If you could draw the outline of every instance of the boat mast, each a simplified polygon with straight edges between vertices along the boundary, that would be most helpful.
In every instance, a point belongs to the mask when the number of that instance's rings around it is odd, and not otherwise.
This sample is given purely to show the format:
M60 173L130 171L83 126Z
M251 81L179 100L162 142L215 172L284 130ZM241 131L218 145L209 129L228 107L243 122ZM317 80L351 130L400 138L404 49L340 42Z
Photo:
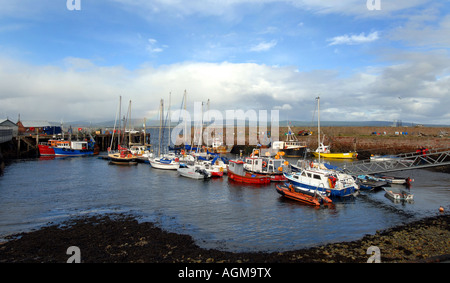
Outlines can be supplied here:
M159 137L159 141L158 154L160 157L161 153L161 140L162 128L163 112L163 105L164 103L162 98L160 101L160 122Z
M169 128L168 132L169 136L168 141L168 151L170 148L170 143L171 139L170 138L171 134L170 130L171 132L171 125L170 127L171 121L171 116L170 112L171 102L171 91L169 94L169 98L168 115L168 120Z
M184 144L186 147L187 139L187 122L185 118L184 121L185 119L184 135ZM187 94L185 89L184 94L184 108L186 114L186 106Z
M207 129L206 144L207 149L209 146L209 139L210 135L209 130L209 126L207 126L206 131ZM207 119L208 123L210 121L209 117L210 103L210 99L208 99L207 102L207 112L208 114Z
M121 96L119 96L119 104L118 108L116 112L116 114L114 126L112 137L111 139L110 150L113 150L114 134L115 134L117 121L118 113L120 113L121 104ZM120 114L119 115L119 120L120 118ZM119 127L120 129L120 126Z
M320 98L318 95L317 99L318 103L318 149L319 163L320 165L320 153L321 155L320 151L321 151L320 145L321 147L320 142Z

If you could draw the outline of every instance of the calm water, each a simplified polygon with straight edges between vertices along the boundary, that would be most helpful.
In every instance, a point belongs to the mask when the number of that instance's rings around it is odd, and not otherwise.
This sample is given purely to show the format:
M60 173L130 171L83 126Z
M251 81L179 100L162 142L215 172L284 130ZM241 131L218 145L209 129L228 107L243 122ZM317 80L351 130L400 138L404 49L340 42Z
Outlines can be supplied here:
M39 159L16 161L6 167L4 175L0 177L0 236L36 229L50 222L64 221L71 217L80 215L115 212L134 213L143 221L153 221L166 230L192 235L200 246L232 251L280 251L308 247L322 243L357 240L365 235L403 223L438 214L439 206L444 206L447 212L450 208L450 174L423 170L404 171L395 174L405 177L410 176L415 179L411 191L414 195L414 203L394 203L386 197L384 191L374 192L362 192L358 197L339 201L331 208L316 208L281 198L275 190L275 184L259 187L229 182L227 177L202 181L180 177L176 171L163 171L151 168L148 163L130 167L116 166L96 157L84 157L47 160Z

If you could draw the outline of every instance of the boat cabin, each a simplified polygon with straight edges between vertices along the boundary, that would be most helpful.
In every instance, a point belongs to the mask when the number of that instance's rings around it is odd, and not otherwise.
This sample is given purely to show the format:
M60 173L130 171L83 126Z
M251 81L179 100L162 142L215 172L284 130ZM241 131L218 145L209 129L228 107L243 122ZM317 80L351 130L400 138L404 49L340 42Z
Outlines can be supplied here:
M282 168L284 159L277 159L261 157L247 157L244 166L244 168L249 171L259 173L278 173L282 172Z
M316 171L302 170L301 173L297 174L293 174L292 177L295 181L312 186L317 187L329 188L329 176L320 172Z
M230 160L228 166L228 170L232 171L234 174L242 176L245 175L244 166L244 162L241 160Z

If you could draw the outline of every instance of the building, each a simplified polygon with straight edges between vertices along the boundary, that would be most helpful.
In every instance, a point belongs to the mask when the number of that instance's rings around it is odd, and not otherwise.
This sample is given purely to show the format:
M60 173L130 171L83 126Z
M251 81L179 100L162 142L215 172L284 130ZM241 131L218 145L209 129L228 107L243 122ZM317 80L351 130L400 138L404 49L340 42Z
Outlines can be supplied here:
M12 129L12 136L14 136L14 137L18 135L18 125L7 118L8 119L0 119L0 128L3 129Z
M18 129L19 134L23 135L40 134L45 134L44 129L47 127L51 127L51 125L46 121L17 121Z

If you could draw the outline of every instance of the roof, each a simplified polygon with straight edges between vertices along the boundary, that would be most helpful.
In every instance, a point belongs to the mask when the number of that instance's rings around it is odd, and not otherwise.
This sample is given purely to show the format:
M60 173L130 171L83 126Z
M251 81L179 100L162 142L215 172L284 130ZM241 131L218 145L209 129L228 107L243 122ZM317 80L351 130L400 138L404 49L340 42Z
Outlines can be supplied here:
M21 121L22 125L26 128L34 127L35 128L46 127L50 127L51 125L46 121Z
M8 119L0 119L0 126L14 127L18 127L17 124Z

